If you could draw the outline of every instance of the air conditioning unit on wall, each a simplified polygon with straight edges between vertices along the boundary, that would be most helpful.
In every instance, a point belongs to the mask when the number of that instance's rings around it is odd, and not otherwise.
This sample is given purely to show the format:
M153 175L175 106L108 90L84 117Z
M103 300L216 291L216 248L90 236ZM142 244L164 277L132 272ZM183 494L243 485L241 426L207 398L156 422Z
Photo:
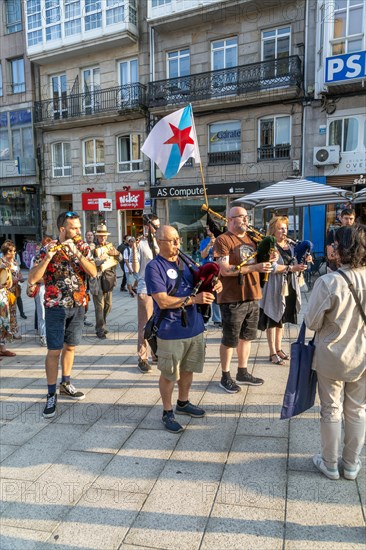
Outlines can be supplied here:
M322 166L339 164L340 160L340 145L331 145L333 146L314 147L313 154L313 164L316 166Z

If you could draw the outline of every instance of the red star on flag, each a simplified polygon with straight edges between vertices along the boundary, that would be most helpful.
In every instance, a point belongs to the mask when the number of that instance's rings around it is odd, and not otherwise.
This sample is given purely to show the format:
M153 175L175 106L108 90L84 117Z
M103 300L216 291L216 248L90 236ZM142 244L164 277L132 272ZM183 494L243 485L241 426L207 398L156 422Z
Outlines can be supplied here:
M163 144L177 144L179 148L181 156L183 154L184 150L187 144L194 144L194 140L189 136L192 126L189 126L182 130L170 123L168 123L173 133L173 136Z

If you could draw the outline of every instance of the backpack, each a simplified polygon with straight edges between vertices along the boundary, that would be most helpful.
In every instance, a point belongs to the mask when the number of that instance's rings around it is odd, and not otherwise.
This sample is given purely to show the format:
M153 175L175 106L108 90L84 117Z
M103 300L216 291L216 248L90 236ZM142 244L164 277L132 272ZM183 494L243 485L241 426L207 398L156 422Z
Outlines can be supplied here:
M116 272L114 268L113 269L111 268L112 269L107 269L103 271L101 276L100 279L101 284L101 288L103 292L111 292L114 288L116 285L117 281Z

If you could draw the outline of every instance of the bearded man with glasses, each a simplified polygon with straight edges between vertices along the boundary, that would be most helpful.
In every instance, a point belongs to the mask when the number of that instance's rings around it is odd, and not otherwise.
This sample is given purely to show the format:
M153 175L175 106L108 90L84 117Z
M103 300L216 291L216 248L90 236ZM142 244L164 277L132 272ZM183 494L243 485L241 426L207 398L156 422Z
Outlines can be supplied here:
M269 273L272 269L271 262L257 263L255 256L238 270L237 266L256 252L256 244L247 233L248 216L246 210L241 207L234 207L229 210L228 223L228 231L217 238L214 247L214 254L220 265L220 276L223 286L223 291L218 297L221 313L223 328L223 334L220 347L220 354L222 373L220 387L229 393L237 393L241 391L240 384L258 386L264 383L263 379L252 376L247 369L251 346L251 341L256 338L259 315L258 301L262 298L259 273ZM234 349L236 349L238 358L238 369L235 382L231 377L230 365Z
M87 299L86 276L96 277L97 270L88 244L81 240L81 225L79 215L75 212L65 212L58 215L57 222L59 236L57 241L52 241L45 246L41 248L34 261L34 267L29 271L28 282L33 285L43 278L45 286L45 313L47 346L48 350L45 363L48 388L47 401L43 414L44 418L51 418L55 415L57 400L56 388L60 355L61 356L62 376L60 387L60 394L79 401L85 398L84 392L77 391L70 381L71 373L74 359L75 346L80 343L83 327Z

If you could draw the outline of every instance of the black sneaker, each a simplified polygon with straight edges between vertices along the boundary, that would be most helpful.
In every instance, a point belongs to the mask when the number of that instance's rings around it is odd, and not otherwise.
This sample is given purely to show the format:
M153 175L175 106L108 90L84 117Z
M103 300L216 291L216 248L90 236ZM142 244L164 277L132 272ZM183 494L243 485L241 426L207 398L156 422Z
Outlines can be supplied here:
M96 334L97 338L101 339L102 340L107 338L106 334L103 331L102 333L98 333Z
M241 391L241 387L237 385L231 377L229 378L222 378L220 383L219 386L229 393L237 393Z
M93 323L86 320L84 320L84 326L88 327L92 327L94 325Z
M237 383L242 385L259 386L263 384L264 380L260 378L257 378L253 376L249 373L248 372L244 373L238 372L236 376L236 381Z
M75 400L81 401L81 400L85 399L85 394L80 391L75 390L77 389L70 383L64 382L60 384L60 395L66 395L71 398Z
M139 359L138 363L138 367L141 372L145 374L148 373L152 372L152 368L148 362L144 360Z
M43 417L46 418L51 418L55 416L56 407L57 401L57 395L56 393L54 394L47 394L47 402L43 412Z

